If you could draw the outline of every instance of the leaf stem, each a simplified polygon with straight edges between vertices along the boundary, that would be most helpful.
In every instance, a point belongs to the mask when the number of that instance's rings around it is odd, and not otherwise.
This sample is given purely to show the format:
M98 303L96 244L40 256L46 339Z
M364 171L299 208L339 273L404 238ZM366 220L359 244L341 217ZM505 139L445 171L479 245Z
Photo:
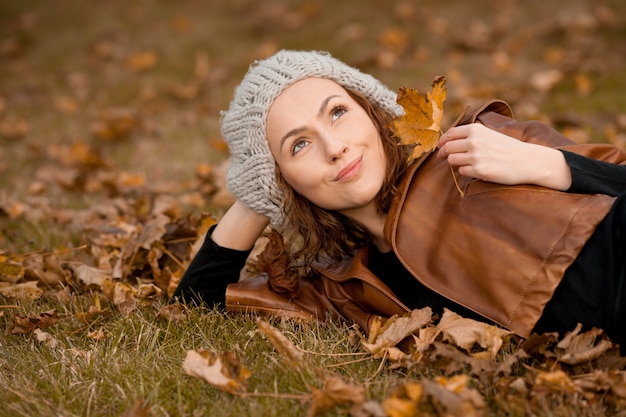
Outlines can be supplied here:
M456 187L462 199L465 195L465 194L459 185L453 168L452 165L449 165L452 176Z

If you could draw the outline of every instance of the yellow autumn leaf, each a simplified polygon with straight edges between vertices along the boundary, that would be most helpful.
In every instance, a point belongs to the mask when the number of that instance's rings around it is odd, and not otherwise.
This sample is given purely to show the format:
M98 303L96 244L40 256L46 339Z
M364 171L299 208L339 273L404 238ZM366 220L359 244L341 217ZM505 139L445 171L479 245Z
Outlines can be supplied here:
M422 155L434 150L441 134L441 127L443 115L443 103L446 98L447 90L445 86L445 77L439 75L433 82L431 91L424 95L413 89L402 87L398 91L397 102L403 107L405 114L394 119L391 125L391 129L401 145L409 145L414 147L408 161L416 159Z
M414 416L417 414L419 403L423 395L423 387L421 383L417 382L408 382L398 387L397 387L391 395L383 400L382 405L386 414L391 417L409 417Z
M0 281L12 283L16 283L20 281L24 278L25 269L22 263L21 259L4 255L0 255Z

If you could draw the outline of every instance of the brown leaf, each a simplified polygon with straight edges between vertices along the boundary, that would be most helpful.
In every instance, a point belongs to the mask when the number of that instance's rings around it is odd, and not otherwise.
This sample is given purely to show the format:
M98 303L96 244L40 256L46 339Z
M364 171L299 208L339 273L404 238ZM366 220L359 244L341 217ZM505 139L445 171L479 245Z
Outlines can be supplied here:
M87 338L98 341L100 340L104 340L106 337L106 335L103 327L101 327L97 330L88 332L87 334Z
M277 329L262 319L257 319L257 324L260 330L267 336L269 340L283 358L284 358L293 366L298 366L303 356L303 352L298 349L293 343Z
M579 334L583 326L579 323L575 330L566 334L564 338L558 343L555 349L556 356L559 361L570 365L574 365L590 361L599 357L613 347L613 343L605 338L600 338L605 334L601 329L594 328L584 333Z
M394 135L399 138L400 145L409 145L414 146L409 161L419 158L423 154L434 150L441 134L441 127L443 115L443 103L446 97L447 91L445 87L445 77L440 76L435 79L432 85L432 91L425 96L421 94L416 90L403 87L398 90L397 102L404 108L405 114L395 118L391 125Z
M10 334L24 334L33 332L36 328L43 329L56 324L59 320L56 310L51 310L41 313L35 317L26 317L18 315L13 317L13 327Z
M88 266L84 264L79 264L72 267L76 278L85 285L88 286L95 285L93 286L101 287L105 279L111 279L111 272L103 270L99 268Z
M95 148L83 140L77 140L70 145L58 144L51 145L48 151L51 157L55 159L63 165L67 167L92 168L106 167L110 164L103 160L100 150Z
M330 377L326 378L322 389L312 388L312 402L307 415L311 417L324 413L341 404L349 403L360 404L365 400L365 388L362 386L356 386L347 384L340 377Z
M465 318L449 310L445 309L442 317L437 327L443 334L444 339L469 352L477 344L488 352L490 359L494 359L499 351L505 339L513 334L512 332L481 322L471 319Z
M160 308L157 314L157 318L161 319L165 319L176 323L177 322L187 319L189 313L188 308L183 304L177 303L175 304L170 304Z
M432 310L428 307L421 309L416 309L412 311L407 315L401 317L395 316L389 318L377 334L373 335L368 342L363 341L362 344L365 350L377 357L381 357L388 351L393 348L404 339L417 331L431 322L432 318Z
M208 383L217 389L237 395L244 394L246 391L245 384L250 375L249 371L240 365L234 354L227 352L221 355L208 350L201 349L196 351L192 350L188 351L183 364L183 368L186 374L200 379Z
M299 284L299 280L297 275L291 267L291 260L287 252L282 235L273 229L267 236L269 240L265 246L263 252L259 254L257 267L260 271L268 274L269 280L269 284L274 291L278 293L288 293L290 297L297 297Z
M140 300L145 301L153 301L157 299L161 294L162 290L155 285L151 283L145 283L147 284L142 284L138 286L137 292L137 296Z
M59 344L58 340L52 336L47 332L41 330L37 328L38 329L34 329L33 334L37 340L37 341L42 343L46 345L48 347L52 349L55 349Z
M136 130L139 125L139 118L135 110L126 108L113 108L104 112L101 117L92 127L91 132L96 138L107 141L116 141L125 139L131 135Z
M137 293L137 289L127 284L119 282L116 282L114 286L113 292L113 296L112 301L122 313L128 314L137 308L138 304Z
M25 299L33 300L39 298L43 293L42 289L38 287L37 281L27 281L27 282L15 284L12 284L0 282L0 294L7 297L24 300Z
M128 65L132 70L139 71L144 71L149 70L155 67L158 61L158 55L153 51L145 51L141 52L133 53L128 60Z
M435 402L440 406L435 408L443 410L445 416L464 417L476 417L484 415L486 405L481 395L474 389L472 389L467 386L469 379L467 375L461 374L452 377L448 379L443 377L436 378L436 382L426 379L422 381L424 389L424 394L430 397L431 401Z
M152 244L160 240L167 231L166 227L170 222L170 218L163 214L159 214L145 223L137 240L137 246L149 250Z
M20 139L26 135L30 129L29 125L27 121L23 119L17 120L0 120L0 138L4 138L10 140L15 140Z

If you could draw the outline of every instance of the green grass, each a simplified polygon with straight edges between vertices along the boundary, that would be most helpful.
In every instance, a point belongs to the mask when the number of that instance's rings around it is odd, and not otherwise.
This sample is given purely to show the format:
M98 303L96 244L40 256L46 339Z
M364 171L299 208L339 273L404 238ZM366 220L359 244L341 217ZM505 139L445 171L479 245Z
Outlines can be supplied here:
M263 334L259 331L253 318L239 315L229 316L214 310L200 308L192 309L187 320L178 323L156 318L156 308L152 307L126 315L117 312L105 315L90 327L76 322L75 313L87 308L88 299L68 305L60 305L52 301L22 304L18 309L5 307L9 301L0 299L3 315L0 319L0 327L5 330L0 347L0 402L3 406L2 416L64 415L69 416L103 416L118 415L141 398L150 406L154 415L217 415L226 416L259 415L267 416L306 415L309 402L280 396L308 396L312 388L321 388L321 375L339 375L347 382L367 386L368 396L379 397L403 377L402 371L378 370L379 360L370 360L348 363L364 356L350 337L350 328L332 323L272 322L303 350L314 352L306 355L300 368L292 368L279 356ZM247 390L260 396L241 399L219 391L200 380L184 375L182 364L187 350L205 348L218 352L233 351L251 373ZM13 315L35 315L48 308L57 308L60 315L67 317L46 330L60 343L57 348L48 347L28 335L9 335ZM88 339L87 332L101 327L105 329L106 339L99 341Z

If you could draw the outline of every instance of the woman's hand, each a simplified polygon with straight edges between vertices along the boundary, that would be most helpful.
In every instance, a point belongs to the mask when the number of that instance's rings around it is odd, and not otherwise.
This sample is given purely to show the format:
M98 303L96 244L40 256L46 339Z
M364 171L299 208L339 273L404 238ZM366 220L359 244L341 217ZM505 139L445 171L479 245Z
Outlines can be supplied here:
M571 184L571 172L562 153L555 149L535 144L527 143L498 132L478 123L452 127L439 139L437 158L446 159L451 166L458 168L460 174L486 181L508 185L525 184L531 184L543 186L563 191L568 189Z
M247 250L251 248L269 223L269 218L256 212L238 200L228 209L213 231L211 235L214 241L220 246L232 249L241 250Z

